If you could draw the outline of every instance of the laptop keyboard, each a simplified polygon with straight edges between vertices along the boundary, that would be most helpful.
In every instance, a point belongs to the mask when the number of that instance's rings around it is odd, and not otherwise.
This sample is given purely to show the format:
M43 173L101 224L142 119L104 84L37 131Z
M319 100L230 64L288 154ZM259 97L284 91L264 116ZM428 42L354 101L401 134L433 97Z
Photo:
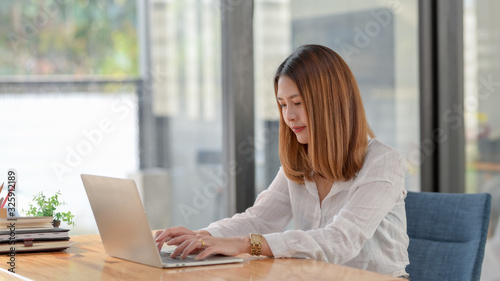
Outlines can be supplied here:
M162 262L167 263L174 263L185 262L198 261L194 258L195 256L193 255L189 255L184 259L174 258L170 257L171 253L172 252L160 252L160 255Z

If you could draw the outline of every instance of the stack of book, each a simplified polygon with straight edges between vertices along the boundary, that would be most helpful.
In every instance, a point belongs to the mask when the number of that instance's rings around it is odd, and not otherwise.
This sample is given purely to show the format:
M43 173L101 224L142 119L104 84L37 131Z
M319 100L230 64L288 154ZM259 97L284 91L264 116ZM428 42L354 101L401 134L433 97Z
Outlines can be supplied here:
M69 248L69 229L58 228L54 228L52 224L53 217L11 217L9 218L0 218L0 253L5 253L12 252L13 247L15 252L55 251Z

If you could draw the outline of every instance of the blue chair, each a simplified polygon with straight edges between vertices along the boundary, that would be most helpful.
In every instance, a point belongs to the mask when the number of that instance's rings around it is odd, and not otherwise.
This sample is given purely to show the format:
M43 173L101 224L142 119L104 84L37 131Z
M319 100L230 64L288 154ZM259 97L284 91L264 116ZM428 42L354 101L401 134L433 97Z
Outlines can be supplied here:
M491 197L488 193L476 194L452 194L421 192L409 192L405 201L407 220L407 231L410 239L408 251L410 263L406 269L410 276L410 281L475 281L480 279L481 269L489 222L491 202Z

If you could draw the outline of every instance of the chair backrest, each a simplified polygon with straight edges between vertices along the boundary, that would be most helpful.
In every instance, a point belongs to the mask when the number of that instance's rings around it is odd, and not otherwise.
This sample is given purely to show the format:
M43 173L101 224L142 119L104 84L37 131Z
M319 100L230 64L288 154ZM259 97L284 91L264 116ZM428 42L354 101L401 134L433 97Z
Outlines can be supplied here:
M485 193L479 194L452 194L421 192L409 192L405 201L407 220L407 230L410 241L408 250L410 263L406 269L412 281L430 281L435 280L446 281L475 281L480 279L481 269L489 221L491 202L491 196Z

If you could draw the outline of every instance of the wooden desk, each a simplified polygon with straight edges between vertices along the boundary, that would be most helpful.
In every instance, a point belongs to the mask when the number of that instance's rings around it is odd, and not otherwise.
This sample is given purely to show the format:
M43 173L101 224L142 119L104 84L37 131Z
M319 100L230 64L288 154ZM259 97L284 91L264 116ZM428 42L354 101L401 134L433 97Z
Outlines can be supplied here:
M173 269L160 269L106 256L99 235L83 235L81 236L71 236L71 247L65 251L40 253L20 253L16 255L15 276L24 277L17 280L27 280L26 278L37 280L163 280L208 280L219 281L226 280L230 281L251 280L284 280L288 281L297 280L329 280L344 281L348 280L379 281L392 281L403 280L394 277L347 267L330 264L318 261L301 259L283 259L259 258L244 255L245 262L238 264L192 267ZM4 271L0 271L0 280L15 280L18 279ZM0 267L4 269L10 268L6 263L8 256L2 255Z

